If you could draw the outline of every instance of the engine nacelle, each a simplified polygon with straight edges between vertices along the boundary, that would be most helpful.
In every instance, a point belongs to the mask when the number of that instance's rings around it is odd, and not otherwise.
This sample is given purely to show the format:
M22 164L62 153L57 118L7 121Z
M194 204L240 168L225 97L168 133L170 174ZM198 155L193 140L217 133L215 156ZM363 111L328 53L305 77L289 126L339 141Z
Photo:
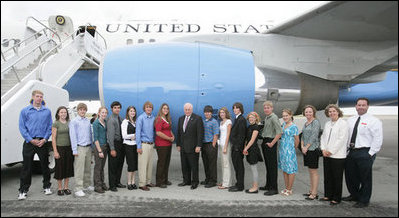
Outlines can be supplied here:
M105 56L99 72L99 92L101 103L109 108L112 101L118 101L122 103L121 117L125 116L127 106L134 105L139 116L143 111L142 107L145 101L151 101L154 105L153 115L156 115L162 103L168 103L172 117L173 129L176 130L178 118L184 114L183 107L186 102L192 103L194 107L194 112L202 116L204 106L211 105L214 109L213 117L217 118L218 108L227 107L233 117L232 105L236 102L243 102L245 114L255 110L264 119L263 102L270 99L274 104L274 111L279 117L283 108L289 108L296 114L300 114L305 104L312 104L319 110L323 109L330 103L336 103L338 98L338 86L332 82L297 72L286 72L278 69L260 68L255 68L252 54L248 51L216 45L196 42L198 43L178 43L146 44L121 48L109 51Z
M176 130L178 118L184 114L183 107L185 103L189 102L193 104L195 113L202 116L204 106L211 105L214 109L213 115L216 116L219 108L226 106L232 114L232 105L236 102L241 102L244 106L244 113L254 110L255 82L254 63L252 55L249 51L202 43L165 43L163 44L147 44L126 47L109 51L105 56L99 72L99 91L101 103L108 108L113 101L119 101L122 105L121 116L124 117L128 106L134 105L139 116L143 111L142 107L145 101L151 101L154 105L153 115L156 115L161 104L165 102L170 106L170 112L172 116L173 129Z

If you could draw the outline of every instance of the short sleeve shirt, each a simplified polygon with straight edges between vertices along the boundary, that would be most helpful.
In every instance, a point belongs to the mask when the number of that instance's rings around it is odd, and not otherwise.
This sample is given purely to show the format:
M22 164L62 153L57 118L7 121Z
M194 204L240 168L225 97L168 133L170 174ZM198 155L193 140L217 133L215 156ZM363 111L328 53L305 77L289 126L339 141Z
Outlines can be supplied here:
M59 146L71 146L70 138L69 133L69 122L68 122L64 124L58 120L54 122L52 126L53 127L57 129L56 138L56 145Z

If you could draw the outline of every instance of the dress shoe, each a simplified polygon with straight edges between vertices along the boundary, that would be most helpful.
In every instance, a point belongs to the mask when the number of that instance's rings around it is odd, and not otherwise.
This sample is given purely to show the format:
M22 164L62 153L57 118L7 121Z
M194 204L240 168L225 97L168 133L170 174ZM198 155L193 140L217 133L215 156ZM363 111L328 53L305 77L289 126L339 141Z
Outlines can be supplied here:
M157 187L162 188L167 188L167 185L163 184L159 185L157 185Z
M265 186L261 186L263 187L259 187L259 191L260 190L266 191L264 190L268 190L270 189Z
M72 194L71 190L67 189L64 189L64 194L67 195L71 195Z
M194 184L192 185L191 186L192 191L193 190L197 188L198 186L198 184Z
M110 189L109 190L113 192L117 192L118 191L116 187L110 187Z
M356 208L361 208L368 207L369 204L367 203L358 202L352 206Z
M342 201L357 201L355 198L350 195L346 197L344 197L343 196Z
M168 182L167 180L166 185L172 185L172 184L169 180Z
M243 191L243 188L239 188L235 186L232 187L228 189L230 190L227 191L232 192L238 192Z
M108 187L104 185L103 187L102 185L102 189L105 191L108 191L110 189Z
M216 183L209 183L205 185L205 188L209 188L217 186L216 185Z
M200 185L205 185L209 183L206 181L202 181L201 180Z
M148 187L155 187L156 185L151 183L146 185Z
M58 190L57 194L60 196L63 196L64 194L64 190Z
M179 183L178 186L181 186L192 185L189 183L182 182L183 183Z
M94 191L98 193L105 193L105 191L101 188L95 188Z
M120 183L115 186L118 188L126 188L126 185L124 185Z
M269 196L275 195L279 193L278 192L277 190L268 190L270 191L266 191L264 194L264 195Z
M254 194L258 193L258 190L254 191L250 191L248 188L246 191L245 189L245 193Z
M150 189L146 186L143 186L141 187L138 188L144 191L150 191Z
M322 197L324 198L320 198L319 201L329 201L331 200L327 197Z

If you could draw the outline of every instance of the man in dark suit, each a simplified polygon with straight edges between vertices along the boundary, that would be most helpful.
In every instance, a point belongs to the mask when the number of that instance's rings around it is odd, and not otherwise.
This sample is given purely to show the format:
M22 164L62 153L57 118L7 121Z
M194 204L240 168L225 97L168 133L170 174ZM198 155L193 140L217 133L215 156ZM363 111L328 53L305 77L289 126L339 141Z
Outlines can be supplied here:
M195 189L198 187L199 179L199 169L198 171L199 154L203 141L204 130L203 127L203 121L201 117L193 113L193 105L187 102L184 106L184 111L185 115L180 117L178 124L177 145L177 149L180 153L182 169L183 177L183 183L177 184L180 186L191 185L191 189Z
M237 181L235 185L229 188L230 192L244 191L244 166L243 159L244 157L243 152L247 127L246 119L242 115L244 111L242 103L237 102L233 106L233 110L236 117L235 121L232 127L230 137L230 142L232 146L232 153L231 151L232 161L236 176Z

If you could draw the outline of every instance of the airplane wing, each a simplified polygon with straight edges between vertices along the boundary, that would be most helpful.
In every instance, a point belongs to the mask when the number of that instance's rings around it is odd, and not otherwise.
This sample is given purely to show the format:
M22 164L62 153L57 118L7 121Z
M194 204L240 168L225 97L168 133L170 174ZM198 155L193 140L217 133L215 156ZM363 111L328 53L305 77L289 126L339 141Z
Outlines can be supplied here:
M291 36L324 40L341 41L385 41L398 39L398 1L334 1L326 4L316 9L299 16L283 24L269 30L265 33L274 33Z
M198 41L219 44L249 50L253 53L256 66L261 68L278 70L282 72L297 72L340 83L369 83L384 80L387 71L398 67L398 1L336 1L326 3L282 24L259 35L218 34L197 36L186 36L175 40L178 41Z

